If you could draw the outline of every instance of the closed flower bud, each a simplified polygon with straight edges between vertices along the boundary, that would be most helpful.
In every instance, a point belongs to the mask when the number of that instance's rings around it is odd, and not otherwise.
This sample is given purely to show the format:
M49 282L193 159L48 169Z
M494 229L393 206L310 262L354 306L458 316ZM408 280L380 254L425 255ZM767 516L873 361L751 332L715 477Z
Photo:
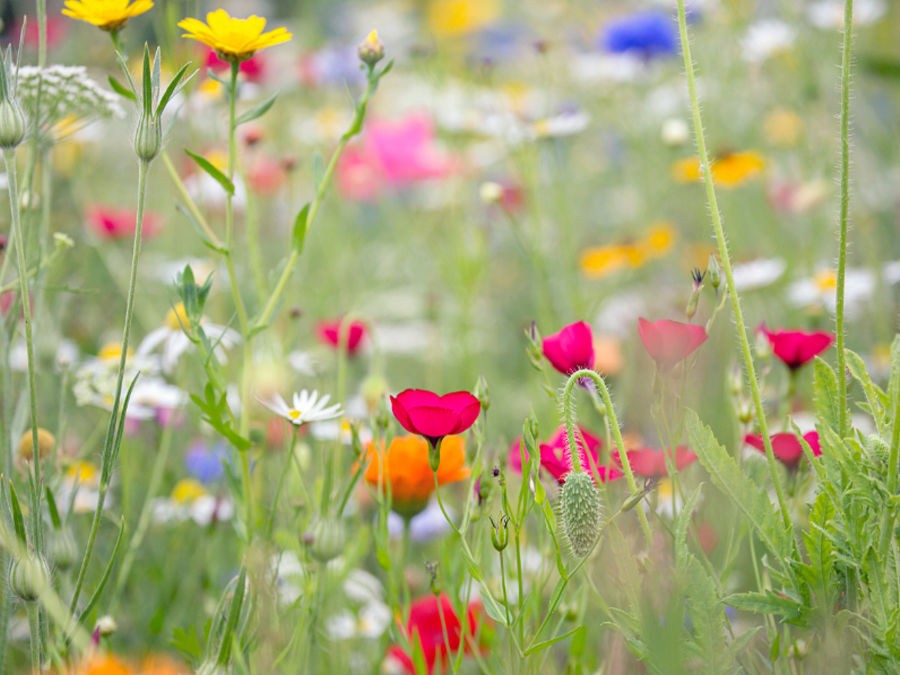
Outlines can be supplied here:
M707 276L711 285L714 289L718 289L721 284L721 277L719 265L714 255L710 255L707 268Z
M71 237L65 233L55 232L53 235L53 239L56 249L63 250L74 247L75 243Z
M48 534L46 544L46 550L49 561L58 569L64 571L70 569L80 558L77 544L71 530L64 526L62 529L52 531Z
M117 623L113 617L109 615L104 615L99 618L95 626L95 630L102 636L107 636L116 632L118 628Z
M487 382L483 376L479 376L473 394L480 402L482 410L485 412L489 410L491 402L489 388Z
M14 99L7 99L0 104L0 148L5 149L12 149L18 146L24 139L27 128L25 116L21 108Z
M42 428L38 428L37 432L39 456L43 460L49 455L56 443L54 435ZM18 447L18 452L19 458L25 461L31 461L34 456L33 436L31 429L24 433L20 439Z
M155 158L161 148L162 141L161 130L161 126L158 118L152 115L143 114L140 119L134 137L134 150L140 160L148 162Z
M362 62L371 67L384 58L385 53L383 44L380 39L376 30L372 30L368 35L364 41L358 46L358 56Z
M338 519L330 517L323 517L316 520L311 527L308 533L311 537L310 552L313 557L320 562L324 563L333 559L343 552L346 540L344 526Z
M871 434L866 437L865 446L869 455L877 462L884 464L888 462L890 451L890 446L886 441L876 434Z
M493 547L499 552L503 551L507 547L509 538L508 525L510 517L504 514L496 523L492 517L490 520L492 529L491 538Z
M563 530L570 544L573 554L579 558L586 556L592 549L598 536L602 515L602 507L599 493L590 476L584 471L572 472L566 475L564 484L560 492L559 505Z
M691 295L685 311L686 315L689 320L693 318L697 312L700 294L699 290L694 290Z
M13 561L9 569L9 586L14 595L25 602L31 602L37 599L38 595L36 581L37 575L42 575L45 580L49 577L49 570L46 563L41 559L30 556L29 558Z

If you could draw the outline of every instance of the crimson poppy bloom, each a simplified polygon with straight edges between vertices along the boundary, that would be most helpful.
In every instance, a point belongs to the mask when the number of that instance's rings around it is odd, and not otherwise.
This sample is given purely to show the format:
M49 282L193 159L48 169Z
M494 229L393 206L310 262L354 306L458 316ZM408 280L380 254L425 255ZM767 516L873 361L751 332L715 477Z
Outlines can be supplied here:
M541 468L553 477L561 485L565 483L565 476L571 471L570 456L565 425L559 427L553 437L547 442L539 445ZM621 478L624 474L613 468L599 465L599 451L602 441L579 425L575 433L581 465L586 472L603 483ZM518 473L522 473L521 438L517 438L510 447L508 457L511 468Z
M796 469L803 455L803 449L799 439L795 434L788 432L782 432L770 436L774 456L789 469ZM802 437L810 447L815 457L822 454L819 442L819 435L817 431L810 431ZM762 436L757 434L747 434L743 442L765 454L765 448Z
M412 603L406 630L412 644L418 641L425 659L428 674L432 674L439 659L443 668L448 664L450 653L454 653L458 650L463 639L465 639L465 652L471 652L478 627L478 622L481 606L477 601L469 604L466 619L466 637L463 638L463 629L447 594L441 594L439 598L432 595L422 598ZM413 660L399 645L392 645L388 651L388 657L394 659L409 673L415 675L416 671ZM445 641L441 618L442 611L447 631L447 640Z
M555 369L566 376L580 369L593 369L595 360L593 338L591 327L584 320L566 326L557 333L543 338L542 349L544 355Z
M451 434L461 434L474 424L481 411L481 405L477 398L467 391L452 392L441 396L431 391L416 389L407 389L395 396L390 397L393 414L404 429L410 432L425 437L434 449L444 437Z
M659 369L665 371L669 370L688 356L708 339L708 335L704 327L698 325L669 320L649 321L643 318L639 318L639 333L646 350L655 361Z
M664 451L651 448L627 450L626 454L630 465L634 474L640 476L648 478L656 478L668 476ZM668 452L674 462L674 466L677 471L697 461L697 455L685 446L678 446L673 453ZM617 464L621 465L621 459L618 452L614 452L613 459Z
M834 334L819 331L809 332L797 330L791 331L780 329L770 332L763 323L759 329L767 338L775 355L793 371L799 368L829 348L834 340Z
M316 330L317 335L321 342L336 349L340 349L344 340L346 340L346 348L349 355L353 356L358 352L367 333L367 328L365 323L361 321L353 321L342 328L342 319L319 321Z

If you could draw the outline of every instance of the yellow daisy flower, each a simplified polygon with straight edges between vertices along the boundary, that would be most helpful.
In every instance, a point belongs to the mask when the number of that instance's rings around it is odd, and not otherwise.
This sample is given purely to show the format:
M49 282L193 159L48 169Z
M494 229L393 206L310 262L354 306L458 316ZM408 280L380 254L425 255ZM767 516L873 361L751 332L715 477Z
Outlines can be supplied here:
M239 62L251 58L256 51L289 41L293 36L283 26L263 34L267 19L252 15L245 19L233 18L222 8L207 14L206 23L194 18L183 19L176 25L186 31L182 37L199 41L215 50L220 59L232 62Z
M725 188L732 188L738 186L761 172L766 164L765 160L759 153L752 151L745 151L722 154L711 161L711 167L712 177L715 184ZM699 160L695 157L681 160L675 163L672 168L673 177L680 182L692 182L702 180Z
M66 0L62 14L71 18L87 22L104 30L112 32L120 30L130 18L143 14L153 7L153 0L99 0Z
M453 37L463 35L483 28L500 16L501 7L498 0L432 0L429 6L427 16L428 26L435 35L440 36Z

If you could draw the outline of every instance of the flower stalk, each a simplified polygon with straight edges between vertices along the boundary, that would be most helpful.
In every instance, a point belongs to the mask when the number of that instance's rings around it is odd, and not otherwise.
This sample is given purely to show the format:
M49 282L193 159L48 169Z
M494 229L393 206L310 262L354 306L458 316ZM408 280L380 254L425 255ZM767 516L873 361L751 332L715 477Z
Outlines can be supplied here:
M735 287L733 270L716 195L703 128L687 25L684 0L677 0L678 25L694 130L705 190L721 264L725 277L726 292L730 299L738 339L760 431L764 441L767 461L783 522L787 532L793 529L769 434L758 381L739 297Z

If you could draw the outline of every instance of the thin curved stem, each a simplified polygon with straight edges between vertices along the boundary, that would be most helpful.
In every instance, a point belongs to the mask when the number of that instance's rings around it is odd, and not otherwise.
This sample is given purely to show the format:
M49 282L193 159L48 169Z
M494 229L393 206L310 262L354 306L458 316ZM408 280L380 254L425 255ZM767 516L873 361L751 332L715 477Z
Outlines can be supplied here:
M695 135L700 165L704 180L705 190L720 259L726 280L726 291L730 299L738 339L760 431L763 441L771 478L776 492L779 507L784 525L788 532L792 532L792 525L769 434L758 381L739 297L735 288L733 270L713 181L703 127L688 34L684 0L677 0L679 31Z
M633 495L638 489L626 450L617 416L607 387L602 377L595 371L588 369L581 369L571 374L564 388L561 405L567 436L572 471L579 471L583 470L579 461L576 441L574 433L575 421L575 406L572 394L575 384L583 378L588 378L599 388L608 419L612 428L629 489ZM652 542L652 536L646 516L642 509L638 509L638 514L648 547Z

